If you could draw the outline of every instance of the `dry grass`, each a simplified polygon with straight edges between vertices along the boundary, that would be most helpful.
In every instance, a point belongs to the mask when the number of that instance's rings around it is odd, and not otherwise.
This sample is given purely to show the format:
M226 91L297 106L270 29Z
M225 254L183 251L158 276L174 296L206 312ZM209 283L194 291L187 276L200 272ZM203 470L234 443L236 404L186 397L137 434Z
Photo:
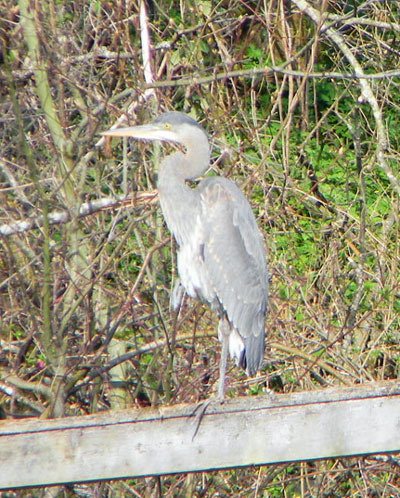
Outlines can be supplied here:
M282 392L396 379L399 373L399 179L399 77L366 80L378 108L362 94L357 78L337 78L336 73L354 74L354 68L333 36L297 10L301 2L200 2L151 2L148 23L153 50L150 60L157 86L152 95L147 92L142 57L145 50L136 2L81 2L35 3L32 22L39 45L28 44L27 26L21 23L24 1L11 8L3 6L0 144L0 225L41 217L45 220L29 230L0 238L0 407L3 417L72 415L124 407L192 402L210 396L216 385L219 349L213 314L198 303L187 301L177 320L169 312L169 295L175 270L173 244L151 195L155 184L154 164L162 151L128 143L126 161L120 143L98 146L99 132L110 127L127 110L129 123L143 123L162 111L174 109L192 113L207 129L213 140L214 170L236 180L251 201L264 234L271 274L270 310L267 322L268 344L261 376L250 381L235 367L229 371L229 396L261 394L266 387ZM60 493L82 496L244 496L387 497L400 495L397 461L373 457L317 462L73 487ZM356 2L358 10L344 2L324 1L320 9L367 74L400 71L398 45L400 2ZM79 218L78 207L85 202L127 192L133 200ZM49 225L46 220L53 211L67 212L71 221ZM263 74L249 75L249 70L275 67ZM325 370L315 363L316 356L332 368ZM123 364L114 359L126 353L132 353ZM384 129L388 143L380 141L379 130ZM315 77L315 73L333 73L331 77ZM135 353L148 344L148 353Z

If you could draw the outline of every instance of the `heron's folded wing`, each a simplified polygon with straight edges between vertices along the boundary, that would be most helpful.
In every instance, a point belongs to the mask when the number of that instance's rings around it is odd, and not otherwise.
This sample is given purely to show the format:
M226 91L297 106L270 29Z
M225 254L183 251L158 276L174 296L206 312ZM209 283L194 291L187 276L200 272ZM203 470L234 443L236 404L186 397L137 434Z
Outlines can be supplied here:
M247 368L252 373L257 370L260 364L264 348L264 320L267 304L268 282L264 249L262 239L249 204L241 192L233 182L222 178L210 178L203 181L199 187L202 204L202 219L204 239L203 257L206 270L220 302L230 321L245 341Z

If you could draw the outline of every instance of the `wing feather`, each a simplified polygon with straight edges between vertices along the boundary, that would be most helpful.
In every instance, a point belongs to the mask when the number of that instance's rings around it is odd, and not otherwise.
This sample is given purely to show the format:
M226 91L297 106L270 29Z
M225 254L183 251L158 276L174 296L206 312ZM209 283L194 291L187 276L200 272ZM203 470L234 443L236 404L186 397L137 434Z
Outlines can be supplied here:
M263 357L265 332L264 321L267 305L268 279L263 242L250 206L238 187L232 182L223 178L206 178L199 186L201 201L201 221L203 228L204 245L203 252L204 266L217 297L230 322L244 340L246 350L243 362L252 375L259 367Z

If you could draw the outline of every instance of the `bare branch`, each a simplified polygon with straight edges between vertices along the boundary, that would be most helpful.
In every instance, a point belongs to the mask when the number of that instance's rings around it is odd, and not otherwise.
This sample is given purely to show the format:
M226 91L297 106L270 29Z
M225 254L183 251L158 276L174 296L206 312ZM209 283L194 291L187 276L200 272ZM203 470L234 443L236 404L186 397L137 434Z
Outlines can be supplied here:
M198 85L202 85L231 78L238 78L242 77L251 79L255 77L267 77L271 76L275 73L301 78L316 79L361 80L379 80L400 77L400 70L394 70L374 73L372 74L362 74L343 72L332 72L328 71L320 72L307 72L287 69L282 66L265 66L265 68L254 68L247 70L242 70L226 71L203 77L190 76L173 80L169 80L155 81L147 86L150 88L159 88Z
M145 204L152 204L156 202L156 192L150 192L137 194L129 197L123 196L111 197L85 202L79 207L77 215L80 218L90 215L101 210L119 207L120 206L128 206L139 207ZM43 225L43 215L35 218L7 224L0 225L0 235L5 236L9 236L18 233L24 232ZM65 223L71 220L71 215L69 211L57 211L48 214L49 222L52 225Z

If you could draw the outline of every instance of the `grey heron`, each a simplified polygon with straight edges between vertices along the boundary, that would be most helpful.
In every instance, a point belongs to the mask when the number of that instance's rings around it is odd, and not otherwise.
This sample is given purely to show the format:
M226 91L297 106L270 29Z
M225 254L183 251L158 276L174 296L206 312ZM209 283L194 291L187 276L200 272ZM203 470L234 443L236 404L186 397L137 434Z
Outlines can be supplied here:
M225 394L225 378L228 355L252 377L262 365L265 339L265 319L268 297L268 274L263 241L250 205L236 184L223 177L206 177L193 189L185 182L197 179L205 173L210 163L210 146L206 132L196 121L186 114L178 112L168 112L159 116L149 124L106 131L102 135L120 137L131 137L136 139L165 141L180 144L184 148L166 156L160 163L157 185L161 207L165 220L177 243L177 263L180 282L173 293L172 307L177 308L179 300L179 287L183 287L188 295L208 303L219 316L218 336L222 346L217 396L222 400Z

